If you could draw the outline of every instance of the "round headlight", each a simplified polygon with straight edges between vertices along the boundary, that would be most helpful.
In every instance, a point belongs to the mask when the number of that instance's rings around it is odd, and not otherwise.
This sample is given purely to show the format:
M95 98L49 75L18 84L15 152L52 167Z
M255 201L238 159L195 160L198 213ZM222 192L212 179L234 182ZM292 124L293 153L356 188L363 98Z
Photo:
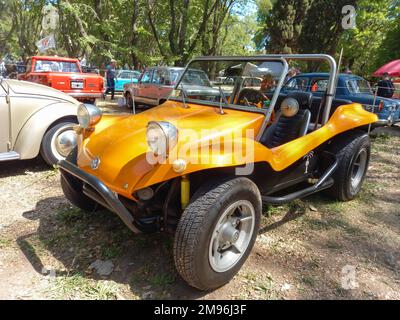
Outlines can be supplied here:
M78 121L81 127L87 129L94 126L95 125L101 120L102 114L101 110L95 106L90 104L80 104L78 108L77 115Z
M170 123L162 121L158 122L152 122L154 121L148 123L147 130L147 141L149 146L153 153L157 156L167 156L170 150L176 145L178 136L178 131L176 127Z

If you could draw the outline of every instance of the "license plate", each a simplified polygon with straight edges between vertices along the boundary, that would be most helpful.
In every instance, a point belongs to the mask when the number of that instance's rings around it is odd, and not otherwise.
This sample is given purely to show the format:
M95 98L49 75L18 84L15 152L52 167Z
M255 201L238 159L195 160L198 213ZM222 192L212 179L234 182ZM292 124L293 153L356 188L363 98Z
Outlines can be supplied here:
M74 89L83 89L84 87L84 85L82 81L71 81L71 88Z

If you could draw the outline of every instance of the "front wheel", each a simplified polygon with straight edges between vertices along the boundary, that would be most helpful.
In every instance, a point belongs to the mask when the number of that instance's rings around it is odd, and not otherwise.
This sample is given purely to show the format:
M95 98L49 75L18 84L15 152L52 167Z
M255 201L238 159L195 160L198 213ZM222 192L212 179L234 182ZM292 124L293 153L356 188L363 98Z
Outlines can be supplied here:
M55 164L60 160L64 160L67 156L77 144L77 137L75 132L73 128L77 123L69 121L67 122L62 122L55 125L48 130L43 137L41 145L40 154L46 163L51 166Z
M185 281L190 285L201 290L209 290L217 288L229 282L240 269L248 257L256 239L258 232L262 208L260 192L255 184L249 179L240 177L224 182L208 185L203 193L196 198L185 210L177 226L174 243L174 259L177 270Z
M94 201L88 197L83 193L83 183L74 177L67 173L63 173L61 176L61 187L65 196L72 204L81 209L88 212L92 212L98 209L100 209L100 205L99 205ZM66 158L66 160L76 165L77 161L77 147L75 147Z

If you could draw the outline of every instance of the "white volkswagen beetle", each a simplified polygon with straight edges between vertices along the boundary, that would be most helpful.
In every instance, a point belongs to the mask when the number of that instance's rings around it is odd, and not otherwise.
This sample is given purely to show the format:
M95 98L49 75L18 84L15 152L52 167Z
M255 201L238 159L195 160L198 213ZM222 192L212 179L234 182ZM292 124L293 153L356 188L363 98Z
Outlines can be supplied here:
M77 123L77 110L80 102L66 94L46 86L24 81L5 79L0 79L0 161L35 158L40 154L47 164L52 165L65 158L76 144L76 135L73 128Z

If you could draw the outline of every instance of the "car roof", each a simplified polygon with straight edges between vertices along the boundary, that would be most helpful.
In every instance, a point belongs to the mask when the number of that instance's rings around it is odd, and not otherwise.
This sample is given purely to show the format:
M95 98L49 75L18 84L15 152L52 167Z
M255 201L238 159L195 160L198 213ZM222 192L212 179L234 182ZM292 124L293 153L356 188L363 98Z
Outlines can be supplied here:
M62 57L54 56L32 56L32 59L40 60L55 61L75 62L78 62L79 60L75 58Z
M134 70L124 69L120 69L119 72L125 72L136 73L140 73L140 71Z
M329 73L320 72L317 72L313 73L301 73L295 76L296 77L325 77L329 78ZM362 79L362 77L358 76L359 75L340 73L342 74L339 74L340 77L349 78L358 78Z
M149 67L145 69L149 70L162 69L177 70L178 71L186 69L182 67L168 66L155 66L153 67Z

